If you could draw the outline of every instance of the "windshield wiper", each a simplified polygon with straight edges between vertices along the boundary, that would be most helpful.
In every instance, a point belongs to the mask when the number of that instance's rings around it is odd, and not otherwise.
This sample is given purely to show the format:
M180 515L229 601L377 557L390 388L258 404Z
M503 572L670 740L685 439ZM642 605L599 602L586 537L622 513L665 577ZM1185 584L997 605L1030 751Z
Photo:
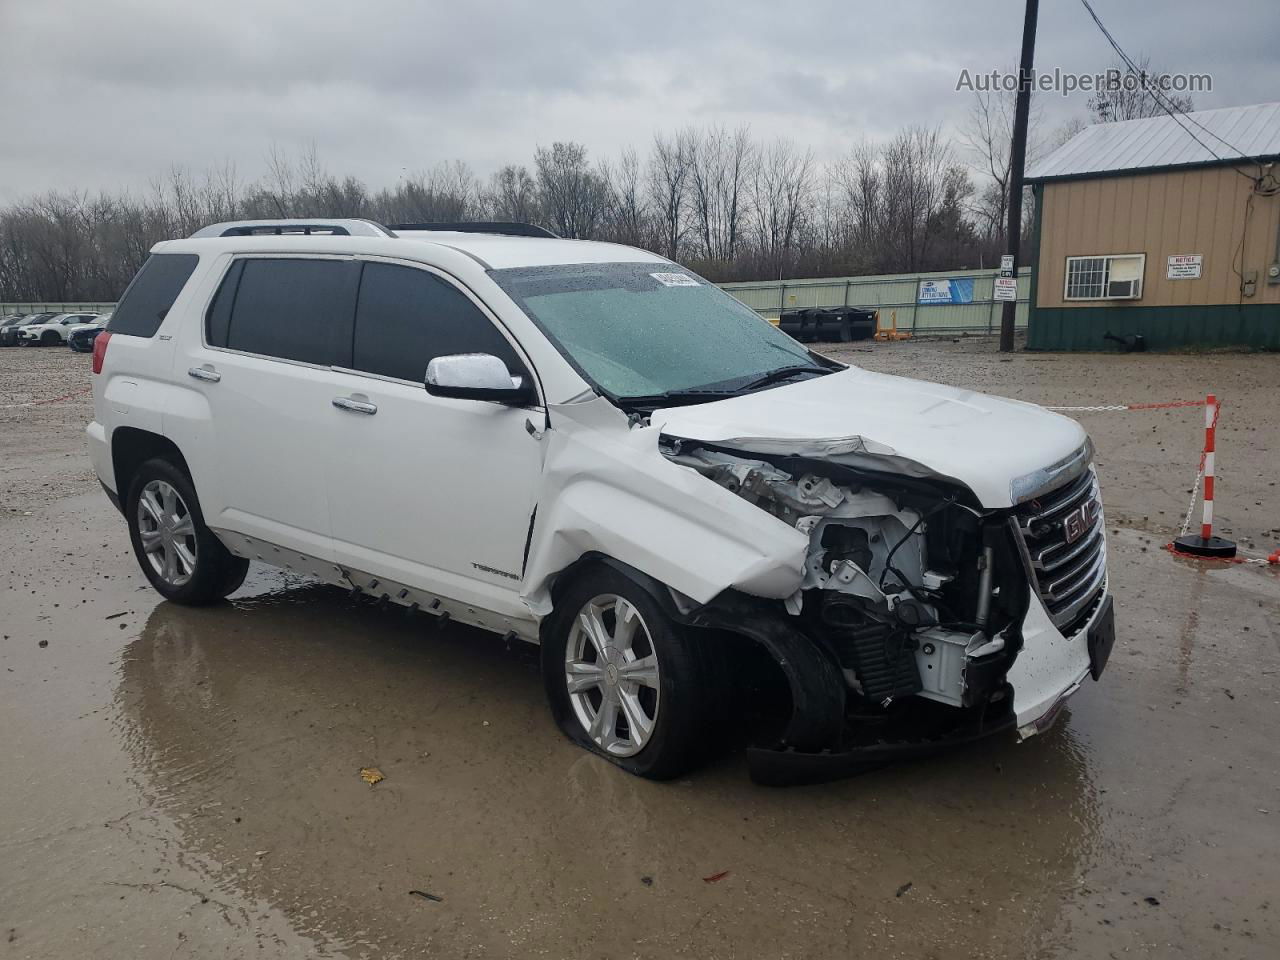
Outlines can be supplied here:
M813 365L792 365L770 371L740 387L738 392L756 389L802 373L826 374L834 371Z
M706 400L729 398L738 394L739 390L690 388L669 391L656 394L618 397L618 402L626 406L657 407L665 405L678 405L686 403L694 403Z

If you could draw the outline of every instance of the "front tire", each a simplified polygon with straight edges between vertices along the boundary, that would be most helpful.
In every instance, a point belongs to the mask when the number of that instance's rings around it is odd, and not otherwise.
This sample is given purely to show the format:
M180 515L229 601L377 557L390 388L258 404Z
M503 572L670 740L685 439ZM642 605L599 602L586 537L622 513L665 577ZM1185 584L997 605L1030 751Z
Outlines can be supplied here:
M658 780L680 776L704 760L717 742L711 731L714 711L719 702L720 679L712 672L706 636L675 622L649 591L615 568L600 566L581 574L561 595L542 632L541 664L551 709L559 726L573 741L637 775Z
M41 337L39 343L43 346L50 346L55 345L60 342L60 337L56 332L50 331L46 331Z
M225 597L240 586L248 569L248 560L232 555L205 524L196 493L189 477L168 460L157 458L144 462L135 475L126 501L125 512L135 556L152 586L166 598L180 604L196 606L209 604Z

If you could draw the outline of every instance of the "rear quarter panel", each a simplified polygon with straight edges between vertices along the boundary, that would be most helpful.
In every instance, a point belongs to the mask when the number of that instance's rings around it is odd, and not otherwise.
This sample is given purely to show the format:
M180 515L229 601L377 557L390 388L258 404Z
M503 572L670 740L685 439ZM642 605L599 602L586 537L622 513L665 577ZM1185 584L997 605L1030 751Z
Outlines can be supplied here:
M131 427L169 437L189 461L198 443L198 437L171 435L169 422L173 414L191 414L194 399L203 403L203 398L186 389L173 370L176 338L193 328L198 337L215 257L201 253L200 261L154 335L145 337L112 332L101 373L93 378L95 423L99 425L108 450L101 465L95 460L100 479L114 490L115 485L109 450L114 432L122 427ZM91 423L89 432L91 445L96 432ZM128 491L117 491L122 497Z

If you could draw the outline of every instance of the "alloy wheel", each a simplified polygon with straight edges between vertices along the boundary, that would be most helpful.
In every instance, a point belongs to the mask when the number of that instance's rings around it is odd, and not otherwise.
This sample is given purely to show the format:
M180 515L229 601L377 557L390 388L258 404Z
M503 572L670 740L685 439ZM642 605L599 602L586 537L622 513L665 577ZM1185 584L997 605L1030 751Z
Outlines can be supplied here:
M176 488L164 480L154 478L144 486L137 504L137 519L140 539L144 553L154 572L168 585L176 588L185 585L195 572L197 560L197 543L193 516Z
M612 756L629 757L643 750L654 732L659 706L659 663L650 632L636 606L617 594L601 594L584 605L574 622L565 649L565 680L572 708L586 733L599 748Z

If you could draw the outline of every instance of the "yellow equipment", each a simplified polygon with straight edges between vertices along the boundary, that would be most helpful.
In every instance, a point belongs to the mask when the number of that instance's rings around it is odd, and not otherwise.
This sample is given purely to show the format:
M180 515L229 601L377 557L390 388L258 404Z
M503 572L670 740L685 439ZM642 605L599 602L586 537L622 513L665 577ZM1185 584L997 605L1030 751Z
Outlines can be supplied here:
M882 327L880 321L880 312L876 310L876 326L874 337L875 341L893 341L909 339L912 335L909 331L899 331L897 327L896 310L891 312L891 323L888 329Z

